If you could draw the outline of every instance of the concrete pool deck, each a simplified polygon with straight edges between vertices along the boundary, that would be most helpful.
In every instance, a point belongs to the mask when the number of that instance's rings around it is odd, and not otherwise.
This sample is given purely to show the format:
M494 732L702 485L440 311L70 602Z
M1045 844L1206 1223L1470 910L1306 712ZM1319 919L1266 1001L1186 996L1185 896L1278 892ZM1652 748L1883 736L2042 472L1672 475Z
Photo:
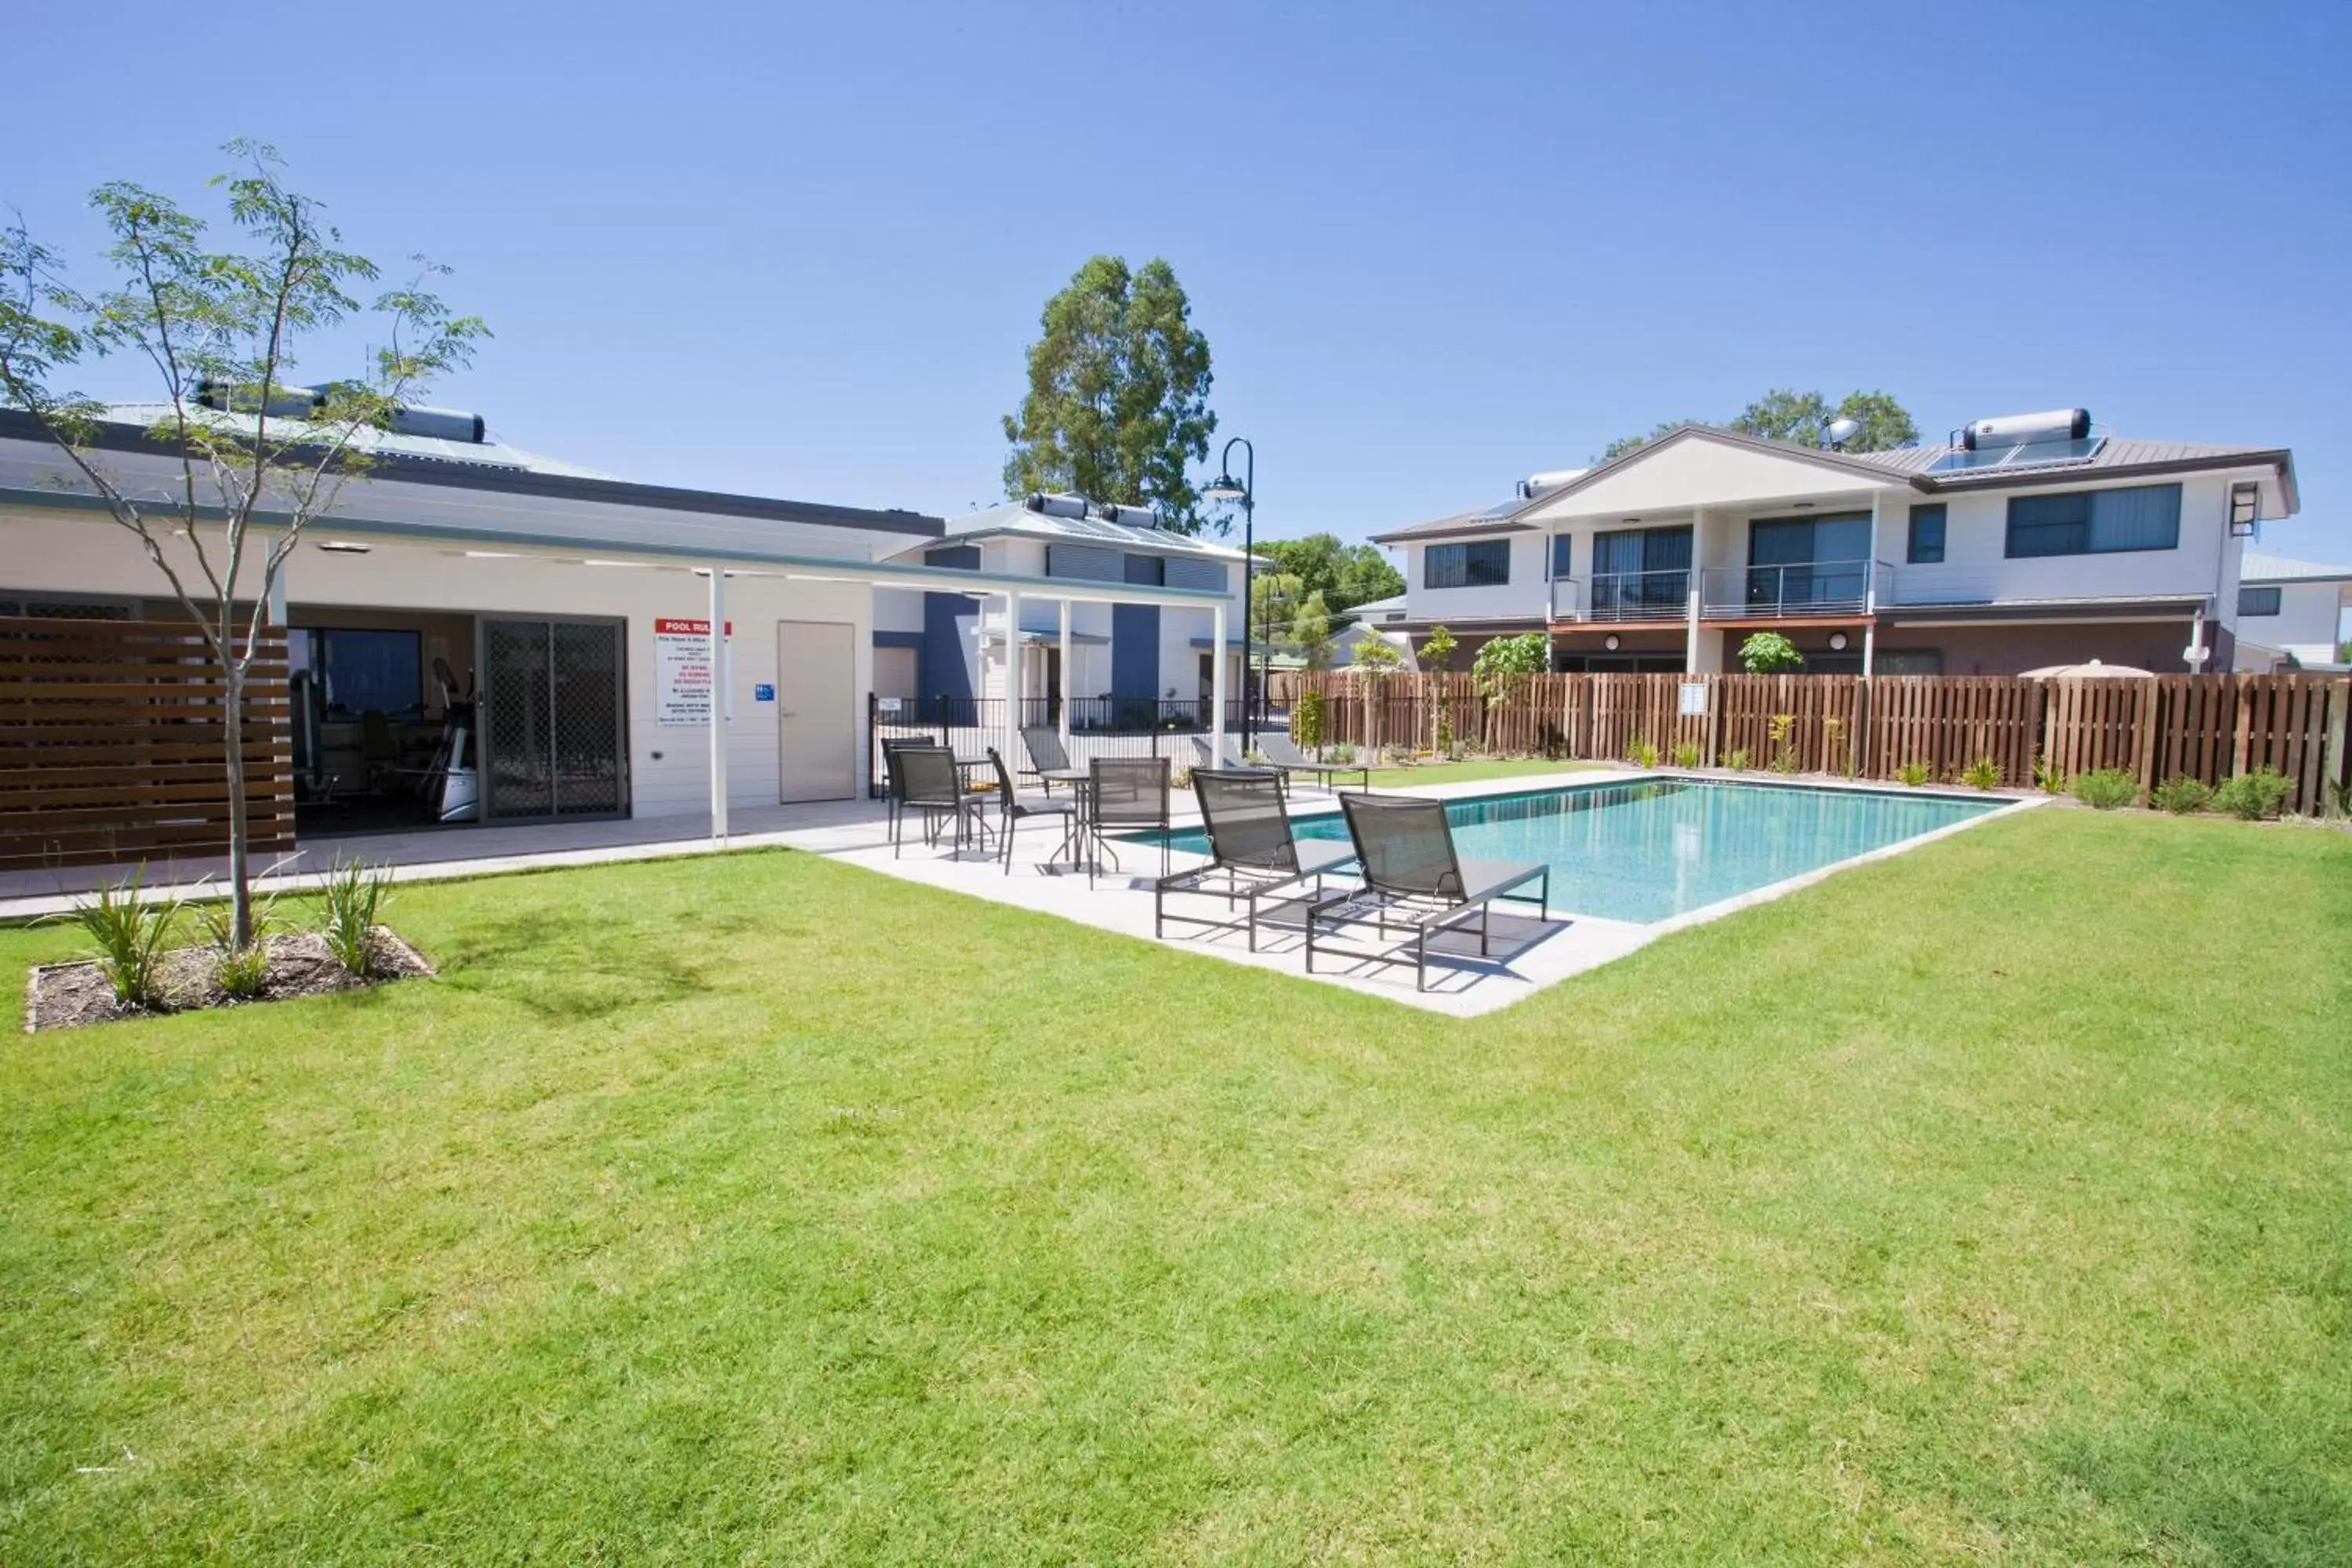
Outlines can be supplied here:
M855 801L807 806L773 806L730 811L736 830L722 846L709 838L707 819L696 817L428 831L320 841L275 876L257 879L259 891L315 888L337 857L353 855L389 868L395 881L437 880L778 847L816 854L907 881L1003 903L1239 963L1303 976L1303 936L1295 929L1261 931L1260 951L1252 954L1241 935L1180 928L1164 940L1152 937L1154 854L1137 845L1121 874L1106 875L1091 889L1084 873L1043 874L1029 860L1051 848L1056 832L1052 823L1034 823L1016 842L1023 855L1008 877L992 856L929 849L913 841L893 857L881 802ZM1554 911L1546 921L1505 904L1495 913L1495 958L1478 961L1475 933L1434 942L1430 991L1416 992L1411 968L1345 962L1319 945L1315 981L1456 1016L1478 1016L1509 1005L1553 984L1624 956L1673 931L1720 919L1822 880L1853 866L1886 858L2047 801L2042 796L1969 794L1957 798L2003 803L1999 808L1659 921L1642 923ZM1580 769L1423 786L1408 793L1451 800L1515 795L1572 785L1679 779L1727 783L1723 773ZM61 913L85 890L119 873L102 867L52 873L14 872L0 878L0 921ZM218 862L176 863L157 874L157 890L201 896ZM1750 773L1744 783L1845 793L1912 794L1895 788ZM1335 795L1302 788L1294 799L1294 816L1321 816L1337 808ZM1178 828L1198 826L1188 794L1179 793Z

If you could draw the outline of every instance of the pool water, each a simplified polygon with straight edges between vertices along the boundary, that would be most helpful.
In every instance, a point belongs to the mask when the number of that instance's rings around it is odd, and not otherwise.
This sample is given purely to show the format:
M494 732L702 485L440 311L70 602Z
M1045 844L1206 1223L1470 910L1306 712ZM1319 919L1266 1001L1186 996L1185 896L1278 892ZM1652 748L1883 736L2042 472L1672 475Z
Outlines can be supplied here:
M1447 805L1457 852L1465 858L1545 862L1551 867L1550 906L1555 911L1643 923L1657 921L1980 816L2004 803L1931 795L1676 780L1647 780L1454 801ZM1348 841L1345 821L1336 813L1294 819L1298 837ZM1206 834L1198 830L1172 836L1174 848L1206 854Z

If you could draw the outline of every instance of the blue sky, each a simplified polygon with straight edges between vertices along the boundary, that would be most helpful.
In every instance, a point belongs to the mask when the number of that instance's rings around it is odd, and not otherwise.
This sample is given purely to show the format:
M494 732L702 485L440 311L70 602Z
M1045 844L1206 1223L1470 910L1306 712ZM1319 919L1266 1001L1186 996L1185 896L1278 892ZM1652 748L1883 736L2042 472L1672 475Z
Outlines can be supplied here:
M11 79L16 151L0 169L0 198L82 260L94 244L80 194L121 175L194 199L231 133L275 140L362 250L449 262L448 296L488 318L498 338L439 400L481 409L507 439L637 479L950 513L992 500L1042 301L1092 252L1171 259L1213 346L1220 431L1255 440L1264 531L1362 533L1500 498L1523 472L1581 462L1612 436L1676 416L1727 417L1766 386L1885 387L1907 403L1931 438L1978 415L2079 404L2124 434L2294 447L2305 510L2265 542L2292 555L2352 559L2352 318L2343 289L2352 243L2352 12L2338 5L1934 6L904 6L344 7L238 5L236 26L189 26L184 8L110 6L99 38L90 8L36 0L11 20L13 52L50 64ZM126 366L84 378L90 391L139 391Z

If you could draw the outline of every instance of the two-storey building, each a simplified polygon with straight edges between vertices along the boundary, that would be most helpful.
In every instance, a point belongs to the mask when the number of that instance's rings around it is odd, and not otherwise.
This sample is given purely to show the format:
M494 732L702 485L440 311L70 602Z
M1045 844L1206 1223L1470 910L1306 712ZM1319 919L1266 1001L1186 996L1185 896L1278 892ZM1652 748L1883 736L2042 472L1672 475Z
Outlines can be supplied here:
M1405 554L1410 631L1418 644L1439 623L1458 638L1457 664L1487 637L1544 631L1557 668L1715 671L1736 668L1738 645L1757 629L1787 634L1817 672L1998 674L2093 658L2156 670L2230 669L2238 616L2240 552L2260 521L2292 516L2298 505L2291 453L2284 449L2137 440L2097 432L2083 410L1978 421L1943 446L1849 454L1690 425L1592 469L1536 476L1505 504L1373 536Z
M892 560L1058 584L1181 588L1226 600L1225 691L1237 705L1242 688L1243 552L1160 527L1150 509L1096 502L1073 495L1036 494L947 521L940 537L908 546ZM1033 595L1018 604L1024 716L1030 722L1058 723L1066 701L1075 728L1154 727L1163 721L1205 722L1217 673L1213 608L1084 601ZM883 590L875 596L875 690L880 695L919 699L934 707L1005 696L1007 597Z

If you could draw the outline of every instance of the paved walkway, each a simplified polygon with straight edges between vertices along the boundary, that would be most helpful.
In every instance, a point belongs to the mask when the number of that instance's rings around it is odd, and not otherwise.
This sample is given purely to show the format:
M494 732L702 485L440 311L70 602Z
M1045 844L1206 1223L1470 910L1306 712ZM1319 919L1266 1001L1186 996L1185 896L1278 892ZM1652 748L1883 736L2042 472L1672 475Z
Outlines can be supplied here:
M1042 912L1144 940L1154 940L1151 881L1159 858L1139 846L1124 856L1125 866L1091 887L1083 872L1047 874L1033 864L1054 846L1053 826L1034 823L1016 841L1021 851L1010 874L977 849L957 854L911 842L893 855L881 803L857 801L811 806L772 806L730 810L731 835L723 846L710 840L707 816L432 830L315 842L256 882L260 890L314 888L337 858L355 856L392 869L395 881L414 881L777 847L819 854L905 880ZM1446 963L1431 966L1431 990L1417 993L1412 968L1328 960L1318 945L1317 981L1454 1016L1475 1016L1504 1007L1563 979L1629 953L1664 934L1779 897L1863 860L1881 858L1973 825L1963 823L1664 921L1648 924L1569 915L1496 914L1492 957L1479 959L1475 934L1445 938ZM58 912L110 874L103 868L64 872L0 874L0 921ZM1252 953L1242 935L1172 929L1166 944L1247 965L1303 974L1303 941L1297 929L1261 931L1259 951ZM1658 775L1583 770L1424 787L1413 793L1450 799ZM157 885L189 895L208 891L200 879L219 864L182 862L149 869ZM1293 802L1299 814L1328 813L1335 798L1303 788ZM1198 824L1188 799L1181 796L1180 827ZM1196 899L1186 907L1213 915L1222 910Z

